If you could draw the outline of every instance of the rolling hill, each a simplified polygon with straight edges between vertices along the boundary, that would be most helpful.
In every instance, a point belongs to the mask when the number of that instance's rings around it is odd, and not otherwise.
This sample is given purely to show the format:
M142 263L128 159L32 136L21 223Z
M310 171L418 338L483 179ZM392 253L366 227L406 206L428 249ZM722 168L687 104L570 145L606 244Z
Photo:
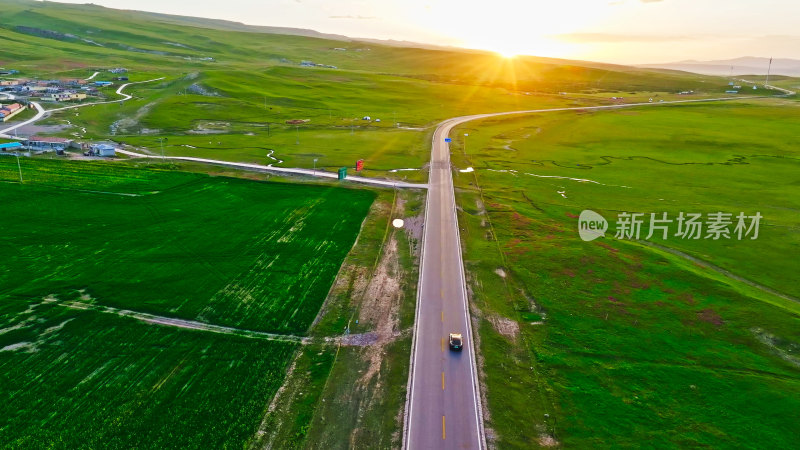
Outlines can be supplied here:
M761 57L742 57L733 59L704 61L689 60L671 63L642 65L638 67L660 69L677 70L707 75L718 76L741 75L765 75L769 65L769 58ZM774 75L793 76L800 76L800 60L775 58L772 62L770 73Z
M568 90L595 89L609 90L632 89L667 90L699 89L714 79L688 74L607 64L525 56L507 61L490 52L469 50L399 47L390 43L359 41L348 37L292 28L252 26L228 21L113 9L89 4L83 5L25 0L0 0L0 41L3 51L0 55L0 66L21 66L30 77L96 65L131 65L143 70L202 70L209 67L262 67L266 65L296 65L304 60L335 66L339 69L405 76L437 82L499 86L518 90L551 92Z

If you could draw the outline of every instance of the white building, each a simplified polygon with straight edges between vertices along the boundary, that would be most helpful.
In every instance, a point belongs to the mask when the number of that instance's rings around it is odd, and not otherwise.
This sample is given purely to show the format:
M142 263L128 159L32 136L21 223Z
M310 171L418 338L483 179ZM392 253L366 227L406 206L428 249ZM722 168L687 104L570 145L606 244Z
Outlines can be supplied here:
M93 144L90 148L92 153L96 156L109 157L115 157L115 146L108 144Z

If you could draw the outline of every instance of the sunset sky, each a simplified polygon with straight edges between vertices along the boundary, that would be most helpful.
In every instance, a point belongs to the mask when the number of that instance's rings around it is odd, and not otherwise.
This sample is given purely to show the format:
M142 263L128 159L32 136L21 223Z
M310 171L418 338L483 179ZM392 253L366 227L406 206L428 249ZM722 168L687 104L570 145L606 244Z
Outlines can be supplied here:
M800 2L796 0L763 0L756 2L737 0L569 0L549 1L527 0L263 0L259 1L229 0L223 2L203 0L92 0L96 5L231 20L256 25L297 27L356 37L403 40L492 50L504 54L525 54L622 63L655 63L694 59L723 59L745 56L800 58L800 34L797 23L800 12Z

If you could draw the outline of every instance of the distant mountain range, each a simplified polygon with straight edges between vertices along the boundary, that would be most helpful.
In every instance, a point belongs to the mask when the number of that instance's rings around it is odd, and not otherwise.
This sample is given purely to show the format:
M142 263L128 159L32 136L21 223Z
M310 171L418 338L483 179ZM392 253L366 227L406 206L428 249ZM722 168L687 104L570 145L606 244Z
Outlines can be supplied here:
M636 67L676 70L684 71L707 75L721 76L738 75L766 75L769 62L769 58L761 57L741 57L736 59L704 61L689 60L671 63L638 65ZM774 58L770 73L774 75L800 76L800 60Z
M300 36L348 42L364 42L398 47L431 49L436 50L469 50L454 47L400 40L365 38L352 37L336 34L324 33L309 29L285 27L251 25L233 21L186 16L140 11L135 12L164 22L230 31L261 33Z

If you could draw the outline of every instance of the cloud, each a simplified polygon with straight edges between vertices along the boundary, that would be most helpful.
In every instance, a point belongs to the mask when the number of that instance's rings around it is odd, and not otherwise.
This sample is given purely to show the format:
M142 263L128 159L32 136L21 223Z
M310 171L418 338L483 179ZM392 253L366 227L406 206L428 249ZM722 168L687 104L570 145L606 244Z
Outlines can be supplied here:
M373 20L378 18L374 16L349 15L333 15L328 17L331 19L347 19L368 20Z
M697 37L682 35L647 35L625 34L601 33L568 33L564 34L553 35L550 37L564 42L579 43L625 43L648 42L660 42L683 41L694 39Z
M610 0L608 3L609 6L617 6L622 5L626 3L626 0ZM638 0L642 3L648 4L649 3L659 3L665 1L663 0Z

